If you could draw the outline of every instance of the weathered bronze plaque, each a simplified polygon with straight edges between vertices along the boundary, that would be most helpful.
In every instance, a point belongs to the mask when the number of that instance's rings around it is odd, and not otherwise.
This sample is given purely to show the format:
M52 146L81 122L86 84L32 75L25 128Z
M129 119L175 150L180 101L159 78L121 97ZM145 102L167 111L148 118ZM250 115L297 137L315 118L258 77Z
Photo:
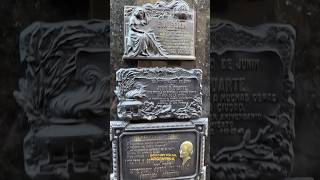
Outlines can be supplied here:
M182 0L174 0L170 2L159 1L155 4L145 4L142 6L125 6L124 11L124 38L125 52L123 58L126 59L149 59L160 60L158 59L167 60L195 60L195 49L194 45L195 39L195 15L194 10L190 8L186 2Z
M211 106L212 120L210 126L212 131L210 139L211 143L211 176L217 180L232 179L276 179L287 176L292 167L293 149L292 144L294 136L294 109L295 105L291 94L294 87L294 80L291 67L294 48L295 33L292 26L267 24L254 28L248 28L224 21L217 21L214 25L212 30L213 34L211 58Z
M205 179L204 152L205 139L207 135L207 119L202 118L188 122L150 123L129 124L123 121L115 121L111 122L111 141L113 142L114 172L111 176L111 180L128 180L170 179L174 180L177 179Z
M186 70L179 68L144 68L142 69L133 68L129 69L121 69L117 71L116 78L117 84L115 92L118 98L119 102L117 109L118 111L118 117L122 119L135 120L143 120L166 119L170 118L183 119L197 118L201 116L202 110L202 103L201 84L202 72L200 69Z

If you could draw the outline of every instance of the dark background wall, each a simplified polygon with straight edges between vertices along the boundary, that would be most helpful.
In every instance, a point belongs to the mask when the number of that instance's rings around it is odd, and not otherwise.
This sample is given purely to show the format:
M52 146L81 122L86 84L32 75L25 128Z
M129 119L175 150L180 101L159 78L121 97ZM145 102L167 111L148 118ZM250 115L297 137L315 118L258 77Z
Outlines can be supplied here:
M243 25L252 26L258 25L264 23L282 23L291 24L295 29L297 34L295 60L295 68L294 66L296 88L294 94L296 105L296 116L295 121L296 139L294 143L295 158L294 163L293 176L304 177L313 177L318 180L320 177L319 167L320 169L320 142L319 138L320 132L320 20L320 2L311 0L215 0L211 5L211 17L222 19L230 20Z
M101 0L20 0L1 0L0 7L0 57L1 61L0 68L0 151L0 180L26 180L28 179L24 172L22 142L28 126L19 106L17 104L13 96L13 92L17 87L18 79L24 75L24 70L19 59L19 35L22 30L31 24L36 21L55 22L69 20L84 20L94 18L106 19L109 18L108 6L109 2Z
M320 179L320 173L318 170L320 166L320 123L320 23L320 2L312 0L216 0L211 3L211 17L220 18L231 20L241 24L250 25L257 25L262 23L273 22L288 23L293 25L297 32L296 55L295 68L296 76L296 89L295 93L296 107L296 119L295 124L296 130L295 153L295 164L293 172L294 176L311 176ZM19 33L34 21L41 21L52 22L76 19L102 18L104 17L109 18L109 14L108 7L109 1L99 0L67 0L63 1L59 0L1 0L0 7L0 17L1 21L0 32L0 57L1 61L0 68L0 160L0 180L23 180L28 179L24 173L23 164L22 141L26 131L27 127L26 121L14 99L12 93L17 87L18 78L23 77L23 68L19 61Z

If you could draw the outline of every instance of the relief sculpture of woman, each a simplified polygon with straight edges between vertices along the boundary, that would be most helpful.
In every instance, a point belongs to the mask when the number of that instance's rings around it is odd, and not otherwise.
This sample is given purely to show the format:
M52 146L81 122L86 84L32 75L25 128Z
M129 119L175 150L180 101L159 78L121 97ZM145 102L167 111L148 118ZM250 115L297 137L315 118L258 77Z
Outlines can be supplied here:
M160 44L156 38L155 34L151 30L147 28L148 22L146 11L143 7L139 7L135 8L129 20L129 25L127 44L127 55L131 57L142 56L164 56L167 54Z

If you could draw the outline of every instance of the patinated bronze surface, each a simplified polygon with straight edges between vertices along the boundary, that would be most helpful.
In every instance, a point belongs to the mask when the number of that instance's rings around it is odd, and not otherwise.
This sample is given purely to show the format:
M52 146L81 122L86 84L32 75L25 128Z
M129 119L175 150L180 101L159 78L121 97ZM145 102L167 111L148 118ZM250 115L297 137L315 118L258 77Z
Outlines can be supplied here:
M200 117L202 112L202 98L201 87L202 71L198 69L186 70L179 68L144 68L142 69L134 68L128 69L121 69L117 71L117 86L115 92L119 101L117 109L118 109L118 117L122 119L133 120L149 120L174 118L178 119L188 119Z
M111 121L111 140L113 144L113 152L114 162L114 172L110 179L115 180L126 180L169 179L198 179L205 180L205 172L206 168L204 165L204 145L207 134L207 119L203 118L201 119L197 119L186 122L150 123L129 124L123 121Z
M141 66L142 61L151 62L171 60L180 60L169 62L180 64L181 60L195 60L195 13L184 0L173 0L171 2L161 1L154 4L148 3L141 6L124 6L124 53L123 60L129 64L138 61L138 68L119 69L116 73L116 83L115 93L118 99L117 110L118 119L110 123L111 130L110 135L113 148L113 174L109 177L113 180L142 180L159 179L176 180L180 179L201 180L206 180L205 151L205 144L207 136L207 118L202 118L202 69L185 69L179 68ZM188 63L195 63L195 61L188 61Z
M123 58L130 60L134 59L163 60L195 60L195 49L194 45L195 41L195 15L194 10L190 8L188 4L182 0L177 1L175 0L168 2L160 1L154 4L147 3L141 6L124 6L124 40L125 50Z

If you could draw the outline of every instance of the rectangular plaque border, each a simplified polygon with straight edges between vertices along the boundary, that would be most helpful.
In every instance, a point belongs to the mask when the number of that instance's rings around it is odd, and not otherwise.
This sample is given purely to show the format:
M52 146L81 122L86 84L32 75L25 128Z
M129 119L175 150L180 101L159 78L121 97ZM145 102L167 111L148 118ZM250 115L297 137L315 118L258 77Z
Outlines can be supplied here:
M185 55L175 55L159 56L153 57L149 56L145 57L141 56L133 57L125 55L123 55L122 59L125 60L161 60L184 61L195 61L196 59L196 36L197 28L196 30L197 20L197 13L195 9L190 9L191 12L192 10L194 24L193 25L193 44L192 55L187 56ZM127 29L124 28L126 28L125 19L125 15L123 18L123 24L124 29L123 31L124 39L123 41L125 47L126 45L126 40L125 42L126 33ZM135 7L139 7L137 6L124 6L124 9L123 9L125 12L125 8Z
M200 137L201 136L198 130L192 129L182 130L182 129L180 130L168 130L164 131L158 130L147 131L131 132L123 132L119 137L119 159L123 159L122 158L122 150L123 150L121 145L122 143L122 139L121 141L122 136L127 135L132 135L147 134L151 134L156 133L154 134L169 133L190 132L195 132L197 136L196 139L197 147L197 154L196 161L197 161L196 168L196 173L190 176L186 176L175 178L162 178L158 180L174 180L187 179L191 179L196 177L199 172L199 156L201 148ZM122 177L123 171L122 166L122 162L119 160L119 164L120 180L126 180Z
M117 112L119 119L132 120L146 120L165 119L174 118L178 120L182 120L200 118L202 114L202 69L192 69L188 70L181 68L158 68L135 68L119 69L116 73L116 90L114 91L116 95L118 100ZM175 114L177 111L160 114L154 109L148 110L148 114L144 114L141 112L129 116L121 104L127 101L125 97L126 91L133 89L133 83L137 79L168 79L172 80L181 78L190 79L197 79L199 87L199 91L193 98L194 106L196 106L197 112L192 114L187 107L181 108L179 109L184 109L186 113L183 114L183 116L179 116L179 114ZM145 107L143 104L141 107Z
M141 134L145 134L148 130L150 134L153 132L192 132L196 131L198 133L197 138L197 142L199 147L197 149L198 153L197 160L198 161L197 166L196 174L191 177L164 178L170 180L190 179L191 180L206 180L206 167L204 163L205 149L205 145L208 134L208 118L199 118L201 119L192 120L188 122L176 122L154 123L146 123L132 124L128 122L124 121L110 121L110 138L112 145L113 172L110 176L110 180L123 180L121 176L121 164L120 160L121 156L121 148L120 150L121 136L125 133L134 134L138 133Z

